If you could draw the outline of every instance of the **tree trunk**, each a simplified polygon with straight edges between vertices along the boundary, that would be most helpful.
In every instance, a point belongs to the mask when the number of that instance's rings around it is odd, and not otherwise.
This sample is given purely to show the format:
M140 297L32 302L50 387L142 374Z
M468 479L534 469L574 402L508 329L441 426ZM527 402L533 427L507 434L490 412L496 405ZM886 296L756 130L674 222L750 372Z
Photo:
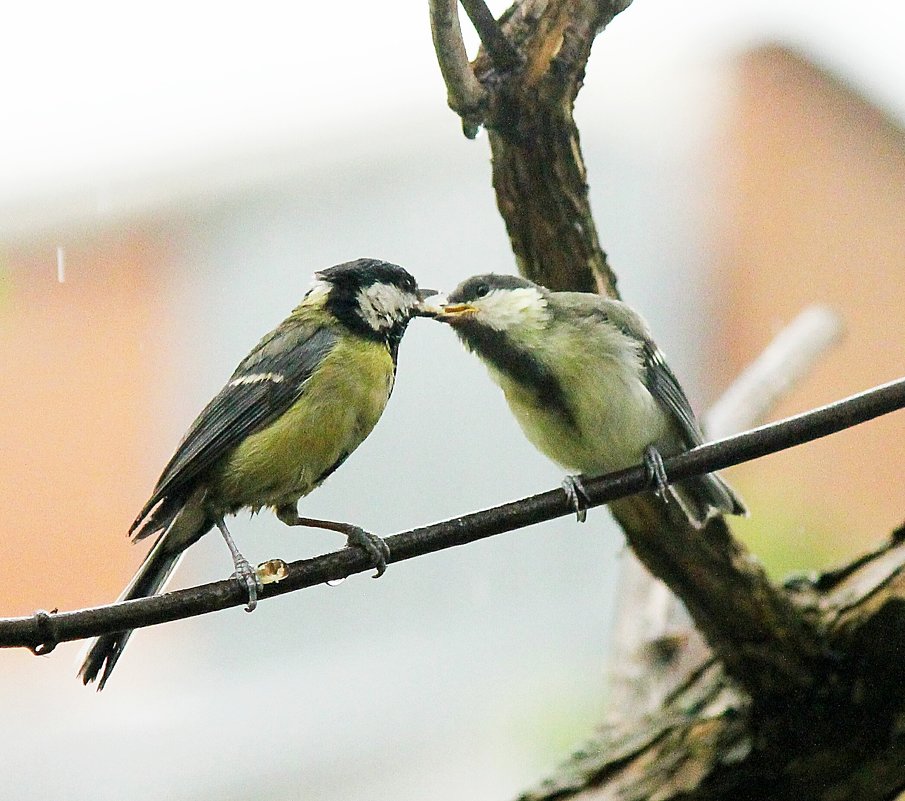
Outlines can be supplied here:
M855 800L890 799L905 787L905 721L902 689L905 678L905 548L899 531L886 546L837 571L779 588L718 518L702 532L674 522L656 499L643 494L610 505L636 557L680 598L712 652L680 679L655 711L608 725L590 746L575 754L554 776L521 797L535 801L565 798L665 801L673 799ZM456 46L455 2L431 0L437 54L450 90L450 103L471 130L478 123L487 127L493 159L493 184L520 272L552 289L595 291L617 297L616 278L601 247L589 204L585 170L573 109L594 38L629 2L614 0L519 0L501 17L496 31L474 11L475 0L463 0L487 46L469 66ZM680 637L651 643L653 659L675 664L672 651L684 647ZM500 45L500 31L515 59Z

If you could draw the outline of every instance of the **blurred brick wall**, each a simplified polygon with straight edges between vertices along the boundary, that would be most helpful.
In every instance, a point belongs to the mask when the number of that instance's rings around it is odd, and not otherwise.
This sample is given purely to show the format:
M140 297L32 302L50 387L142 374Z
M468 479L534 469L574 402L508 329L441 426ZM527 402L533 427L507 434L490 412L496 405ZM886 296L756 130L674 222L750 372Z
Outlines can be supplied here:
M727 292L732 315L726 323L726 340L737 370L805 305L817 302L831 306L845 317L845 340L774 413L779 418L905 375L905 336L902 320L905 309L905 132L850 89L795 54L778 47L766 47L748 54L737 63L737 91L722 151L728 155L722 188L729 208L719 245L724 259L715 283ZM885 535L905 517L905 413L900 413L738 469L739 480L756 489L757 501L788 510L785 532L790 538L813 538L815 549L835 556L853 552Z
M0 607L5 615L27 613L39 607L68 608L114 600L146 548L128 548L125 531L150 488L141 468L143 450L155 427L148 419L157 390L153 382L166 381L160 370L159 338L147 334L164 318L158 273L161 255L151 235L121 234L65 242L65 282L58 282L56 246L49 240L5 250L0 259L0 447L0 549Z

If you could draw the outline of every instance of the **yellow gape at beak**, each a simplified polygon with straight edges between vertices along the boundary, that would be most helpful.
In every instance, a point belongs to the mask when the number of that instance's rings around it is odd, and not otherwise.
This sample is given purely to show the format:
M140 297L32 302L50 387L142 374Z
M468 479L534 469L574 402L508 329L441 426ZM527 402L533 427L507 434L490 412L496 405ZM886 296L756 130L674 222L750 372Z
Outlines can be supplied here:
M447 304L440 307L435 315L436 319L453 325L457 322L469 317L477 313L478 309L472 305L467 303L461 303L457 304Z

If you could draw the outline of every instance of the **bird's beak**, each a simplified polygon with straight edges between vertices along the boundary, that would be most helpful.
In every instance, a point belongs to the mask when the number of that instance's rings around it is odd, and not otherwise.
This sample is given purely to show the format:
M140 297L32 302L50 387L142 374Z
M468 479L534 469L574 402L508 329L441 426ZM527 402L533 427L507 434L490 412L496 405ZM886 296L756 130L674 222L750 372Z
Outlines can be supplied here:
M467 303L448 303L435 308L435 313L431 316L440 321L453 325L476 314L478 310L475 306Z
M431 289L425 289L419 288L416 294L419 302L415 310L414 315L420 317L435 317L439 309L437 305L424 303L427 299L438 295L438 291Z

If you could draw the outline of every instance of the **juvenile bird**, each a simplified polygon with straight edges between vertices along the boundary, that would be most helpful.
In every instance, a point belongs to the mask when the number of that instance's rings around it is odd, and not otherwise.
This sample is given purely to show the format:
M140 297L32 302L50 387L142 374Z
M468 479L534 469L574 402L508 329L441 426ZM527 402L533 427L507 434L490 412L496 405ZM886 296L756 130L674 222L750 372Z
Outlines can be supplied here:
M716 474L707 474L667 486L661 459L701 445L704 438L684 391L654 341L644 320L626 304L591 293L554 292L520 277L486 273L463 281L433 316L451 326L467 348L485 363L493 380L502 388L508 404L527 437L538 449L567 470L594 477L645 462L663 497L674 497L690 523L699 529L715 513L746 514L745 506L732 489ZM562 484L582 521L585 515L585 496L578 476L568 476Z
M218 528L232 553L237 577L248 587L248 612L257 604L256 574L238 550L225 526L224 517L247 507L254 512L269 506L284 524L325 528L345 534L349 545L366 549L379 575L384 572L389 551L382 539L350 524L300 517L295 504L335 471L375 427L393 388L399 343L411 318L419 313L422 300L433 292L419 290L414 278L400 266L373 259L359 259L321 271L299 305L243 359L225 386L196 418L163 471L152 494L128 531L138 540L157 534L157 541L119 600L147 597L160 591L186 549L214 527ZM98 679L98 691L104 687L132 631L102 635L92 642L79 673L85 685Z

